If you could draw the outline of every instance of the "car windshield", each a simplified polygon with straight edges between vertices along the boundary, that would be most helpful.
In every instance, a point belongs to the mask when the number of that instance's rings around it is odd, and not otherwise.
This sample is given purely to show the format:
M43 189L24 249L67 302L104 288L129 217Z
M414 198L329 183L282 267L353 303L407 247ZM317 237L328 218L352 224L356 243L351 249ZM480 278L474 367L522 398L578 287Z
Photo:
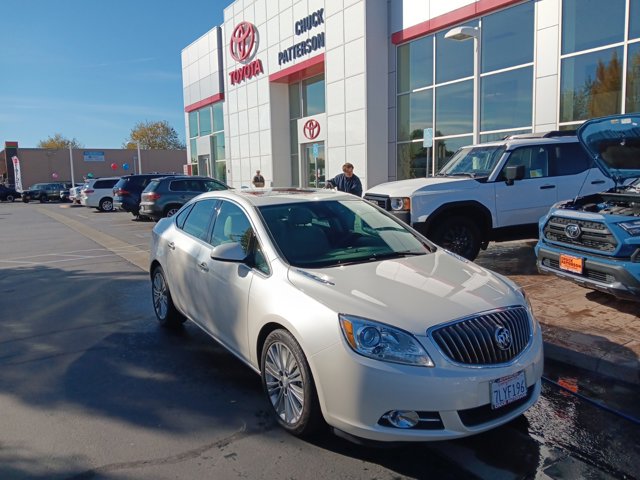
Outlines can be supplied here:
M458 150L451 159L440 171L437 176L468 176L473 178L489 176L505 151L505 147L501 145L492 146L465 147Z
M432 246L415 235L399 221L384 213L368 203L360 200L344 200L340 201L323 201L264 206L259 209L276 245L289 264L296 267L307 268L331 267L348 264L376 261L384 259L427 254L433 250Z

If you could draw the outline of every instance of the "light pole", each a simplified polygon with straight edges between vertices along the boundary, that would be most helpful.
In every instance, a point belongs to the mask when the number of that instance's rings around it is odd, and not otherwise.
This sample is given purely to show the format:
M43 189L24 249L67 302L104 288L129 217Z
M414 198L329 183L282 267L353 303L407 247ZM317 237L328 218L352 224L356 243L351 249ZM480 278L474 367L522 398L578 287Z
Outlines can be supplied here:
M473 144L479 144L479 119L480 107L479 103L480 73L480 27L461 26L451 29L446 33L444 38L459 41L473 39L474 43L474 69L473 102Z
M140 142L138 141L136 141L137 147L137 151L138 169L138 174L141 174L142 172L141 156L140 149Z

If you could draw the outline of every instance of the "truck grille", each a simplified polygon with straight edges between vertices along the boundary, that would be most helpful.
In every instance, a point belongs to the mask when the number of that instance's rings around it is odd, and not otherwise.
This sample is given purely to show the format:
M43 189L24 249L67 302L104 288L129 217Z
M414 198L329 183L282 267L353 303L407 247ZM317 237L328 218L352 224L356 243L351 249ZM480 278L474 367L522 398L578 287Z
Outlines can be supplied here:
M602 283L609 284L614 283L616 279L613 275L595 270L585 267L581 275L595 281ZM542 259L542 264L547 267L559 271L564 271L560 267L558 260L547 258ZM579 274L571 273L574 275L578 275Z
M614 252L617 248L618 244L615 237L604 223L584 220L579 220L553 216L548 221L543 230L544 238L550 241L567 245L583 247L602 252ZM574 238L569 237L566 232L567 225L577 225L580 231L579 235Z
M524 307L514 307L490 312L482 315L457 321L438 328L431 331L431 336L446 357L454 362L467 365L495 365L509 362L518 356L528 345L532 337L531 321ZM509 346L504 344L505 335L510 338ZM497 338L501 336L502 342Z
M390 198L385 195L378 195L368 194L364 196L364 199L372 203L385 210L389 211L391 210L390 205Z

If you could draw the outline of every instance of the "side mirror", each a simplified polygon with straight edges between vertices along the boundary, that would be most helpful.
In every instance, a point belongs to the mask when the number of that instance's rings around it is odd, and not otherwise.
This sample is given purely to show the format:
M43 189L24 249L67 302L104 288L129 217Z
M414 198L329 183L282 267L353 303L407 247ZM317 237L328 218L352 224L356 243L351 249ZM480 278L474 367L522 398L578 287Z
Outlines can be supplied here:
M505 179L507 185L513 185L515 180L520 180L524 178L525 174L525 169L524 165L519 165L515 166L507 166L505 169Z
M224 243L213 248L210 254L210 257L215 260L229 262L243 263L247 260L248 256L241 244L237 242L230 243Z

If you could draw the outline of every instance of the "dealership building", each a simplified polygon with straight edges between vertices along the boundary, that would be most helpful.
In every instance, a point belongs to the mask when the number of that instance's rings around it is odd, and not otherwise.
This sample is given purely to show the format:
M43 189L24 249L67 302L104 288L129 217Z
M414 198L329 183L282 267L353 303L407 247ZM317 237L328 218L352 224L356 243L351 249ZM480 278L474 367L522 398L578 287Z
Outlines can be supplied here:
M192 172L214 176L238 188L250 185L256 170L260 170L270 186L323 186L325 180L339 173L344 162L352 162L366 189L385 181L422 177L436 172L460 146L499 139L511 134L573 129L590 117L640 111L640 0L447 0L237 0L224 10L224 24L215 27L181 51L188 161Z

